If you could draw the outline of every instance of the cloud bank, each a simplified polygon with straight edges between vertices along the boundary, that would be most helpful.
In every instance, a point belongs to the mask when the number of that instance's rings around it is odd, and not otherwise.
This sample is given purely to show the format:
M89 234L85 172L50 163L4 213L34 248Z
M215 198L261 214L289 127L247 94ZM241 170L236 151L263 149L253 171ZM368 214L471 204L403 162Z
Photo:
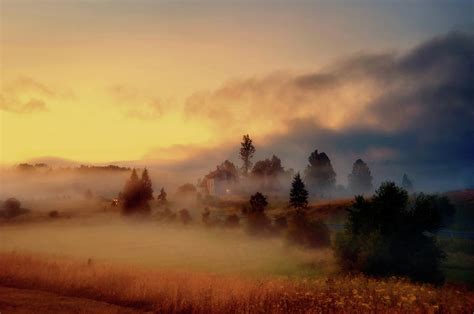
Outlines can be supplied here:
M188 98L185 107L185 113L189 118L206 119L220 134L260 134L260 155L276 153L289 165L298 169L302 169L310 152L316 148L331 155L339 171L339 181L344 183L353 161L360 157L366 159L380 174L376 178L398 179L405 172L411 173L421 183L434 189L473 185L474 167L474 35L465 33L454 32L428 40L404 54L366 54L355 56L317 72L299 74L277 73L261 78L251 78L230 81L216 90L199 92Z

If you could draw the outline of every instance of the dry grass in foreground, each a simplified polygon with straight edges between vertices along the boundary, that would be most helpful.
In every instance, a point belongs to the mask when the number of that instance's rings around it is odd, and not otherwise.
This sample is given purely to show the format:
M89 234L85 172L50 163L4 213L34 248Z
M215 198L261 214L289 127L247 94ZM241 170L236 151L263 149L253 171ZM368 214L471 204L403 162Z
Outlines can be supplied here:
M416 285L400 279L376 280L360 276L328 279L295 280L283 279L271 279L259 280L201 273L179 272L157 272L68 259L41 258L15 253L0 253L0 285L52 292L64 295L91 299L143 310L176 313L297 313L343 312L358 313L376 312L437 313L472 313L474 306L473 292L449 286L438 288L427 285Z

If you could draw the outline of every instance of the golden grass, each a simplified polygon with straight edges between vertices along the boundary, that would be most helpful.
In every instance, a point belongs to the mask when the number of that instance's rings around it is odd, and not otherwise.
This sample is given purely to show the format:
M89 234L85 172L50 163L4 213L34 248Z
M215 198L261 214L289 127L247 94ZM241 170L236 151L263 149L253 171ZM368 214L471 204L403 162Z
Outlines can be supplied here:
M473 293L464 289L446 286L438 288L427 285L414 284L395 278L384 280L369 279L362 276L291 280L282 278L271 278L259 280L228 275L216 275L205 273L178 272L174 271L159 272L63 258L41 257L15 253L0 253L0 285L59 293L63 295L87 298L119 305L160 312L181 313L309 313L332 312L363 313L374 312L407 313L472 313L474 306Z

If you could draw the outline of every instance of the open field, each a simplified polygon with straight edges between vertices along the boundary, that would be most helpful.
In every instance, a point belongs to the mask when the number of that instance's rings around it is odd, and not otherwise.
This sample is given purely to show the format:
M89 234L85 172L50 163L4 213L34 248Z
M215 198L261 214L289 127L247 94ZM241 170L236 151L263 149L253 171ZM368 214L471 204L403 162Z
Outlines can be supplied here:
M69 203L62 201L27 204L34 210L28 215L4 222L0 228L0 286L27 289L12 292L8 289L0 299L0 311L29 310L18 306L23 301L38 304L44 311L54 313L55 309L48 309L47 304L62 302L74 312L76 308L87 309L91 312L120 313L130 311L193 312L201 313L264 312L271 313L328 311L364 313L368 311L390 312L471 313L474 308L472 285L474 266L472 240L441 237L439 242L449 257L443 265L448 283L442 287L414 284L401 279L369 279L363 276L340 277L331 249L306 249L289 245L280 235L258 238L247 235L243 228L205 227L200 220L200 209L189 208L194 221L186 226L177 221L170 223L159 221L153 214L147 221L120 217L117 212L98 202ZM312 216L336 223L343 219L349 199L312 204L310 211ZM235 204L231 207L211 208L212 216L238 212L239 208ZM59 210L59 218L48 218L49 210ZM276 215L285 209L269 209L269 216ZM469 212L472 206L468 205L462 211Z
M74 259L41 258L12 253L2 253L0 257L0 285L54 292L68 296L85 298L138 309L162 312L227 313L256 312L271 313L304 312L317 313L322 311L356 313L366 313L370 311L405 312L414 313L418 312L471 313L474 308L474 292L451 286L437 288L427 285L417 285L398 279L376 280L363 277L342 277L295 280L281 278L255 279L247 279L230 275L215 275L207 273L191 272L153 271L130 267L123 267Z

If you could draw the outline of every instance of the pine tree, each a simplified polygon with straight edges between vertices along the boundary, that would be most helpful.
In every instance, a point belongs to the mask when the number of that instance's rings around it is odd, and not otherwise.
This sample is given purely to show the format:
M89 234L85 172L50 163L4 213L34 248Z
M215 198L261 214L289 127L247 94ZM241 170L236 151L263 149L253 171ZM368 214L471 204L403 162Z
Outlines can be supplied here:
M249 170L252 166L251 158L252 158L256 150L249 135L248 134L243 136L243 142L241 143L240 154L240 158L243 162L242 170L244 175L248 174Z
M140 197L139 198L140 188L140 181L137 174L136 169L133 169L130 177L127 181L121 194L120 195L120 199L122 203L123 208L126 213L130 209L138 206Z
M148 202L153 198L152 194L153 194L152 184L147 170L145 169L142 174L142 178L140 180L135 169L133 169L130 178L126 183L123 190L119 195L120 200L122 204L123 213L126 214L139 213L137 212L144 213L149 212L150 208Z
M306 208L308 204L308 192L305 187L304 183L301 179L300 173L298 172L295 176L292 183L292 187L290 193L290 199L289 201L291 206L296 209L301 208Z
M165 191L163 187L162 187L160 191L160 193L157 198L158 201L162 204L167 202L167 193Z
M361 159L359 159L354 162L352 172L348 177L349 188L352 192L356 194L360 194L368 192L372 189L372 176L369 168L365 162Z
M142 173L141 184L141 198L142 202L147 202L153 199L153 194L152 183L148 173L148 170L145 168Z

